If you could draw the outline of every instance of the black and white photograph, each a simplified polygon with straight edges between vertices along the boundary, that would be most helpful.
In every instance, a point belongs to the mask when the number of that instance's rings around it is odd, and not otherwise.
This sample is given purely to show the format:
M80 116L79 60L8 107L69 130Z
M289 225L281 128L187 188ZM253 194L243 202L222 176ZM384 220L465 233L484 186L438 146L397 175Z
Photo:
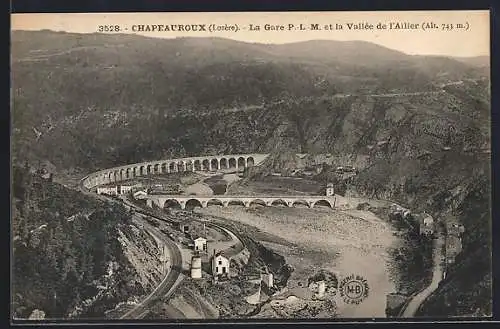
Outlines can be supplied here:
M488 10L450 11L305 12L39 13L11 14L11 265L11 322L138 320L175 323L233 321L376 319L489 319L492 315L490 14Z

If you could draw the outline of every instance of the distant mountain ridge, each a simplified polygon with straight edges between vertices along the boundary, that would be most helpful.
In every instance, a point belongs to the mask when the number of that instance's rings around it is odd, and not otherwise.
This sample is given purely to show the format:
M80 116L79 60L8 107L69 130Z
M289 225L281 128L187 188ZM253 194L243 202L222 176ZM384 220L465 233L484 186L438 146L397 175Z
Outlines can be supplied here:
M161 44L170 44L172 48L179 47L187 50L202 49L208 51L212 49L221 52L227 51L228 46L234 54L243 50L247 56L274 56L292 59L305 58L310 60L339 61L348 64L353 64L367 66L371 64L382 64L394 61L411 61L425 57L441 60L447 59L470 65L484 65L489 62L489 57L483 56L468 58L462 58L449 56L425 55L410 55L371 42L361 41L312 40L281 44L266 44L252 43L217 37L209 37L205 38L197 37L157 38L128 34L102 34L98 33L84 34L48 31L49 30L35 31L16 31L12 32L13 52L13 58L23 57L24 53L17 45L29 39L30 43L34 41L32 37L36 36L41 38L36 42L42 50L45 46L49 51L51 46L60 47L69 47L77 45L82 41L90 45L99 45L100 41L105 41L115 45L121 42L136 42L140 40L145 43L150 42ZM56 38L60 41L56 44L52 43ZM64 42L64 38L69 39Z
M490 66L490 56L476 56L472 57L454 57L455 60L463 62L469 65L480 67L484 67L489 68Z
M433 57L448 58L472 65L485 65L489 64L489 56L456 57L452 56L429 54L410 55L404 52L371 42L360 40L353 40L347 41L316 39L312 40L275 44L271 43L257 43L219 37L187 37L165 38L151 37L133 34L80 33L45 30L36 31L18 30L11 30L12 37L18 38L29 37L29 35L38 34L58 36L64 35L73 37L78 39L83 36L93 36L117 37L130 40L137 38L156 40L160 42L165 41L173 41L181 44L195 46L214 46L218 45L229 44L233 47L238 44L242 47L254 47L265 51L276 52L277 55L315 57L325 57L333 53L335 57L340 57L356 55L357 51L362 48L373 57L385 56L389 60L396 60L406 56L423 57Z

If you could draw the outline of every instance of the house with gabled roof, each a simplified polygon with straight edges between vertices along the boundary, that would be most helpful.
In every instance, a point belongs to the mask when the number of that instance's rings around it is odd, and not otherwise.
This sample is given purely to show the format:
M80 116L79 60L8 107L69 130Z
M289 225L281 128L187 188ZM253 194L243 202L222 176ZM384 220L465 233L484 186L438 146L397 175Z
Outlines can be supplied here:
M195 239L194 240L194 250L198 252L206 252L207 250L207 239L203 237L199 237Z
M230 260L224 256L222 252L217 252L216 254L214 250L214 255L212 259L212 272L213 276L229 276Z

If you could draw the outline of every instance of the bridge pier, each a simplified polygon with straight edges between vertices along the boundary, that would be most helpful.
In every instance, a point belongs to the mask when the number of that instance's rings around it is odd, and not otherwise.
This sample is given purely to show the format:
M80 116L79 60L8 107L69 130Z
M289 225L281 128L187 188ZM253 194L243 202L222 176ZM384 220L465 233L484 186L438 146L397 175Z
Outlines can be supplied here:
M156 199L157 203L156 201L157 206L161 209L163 209L167 199Z

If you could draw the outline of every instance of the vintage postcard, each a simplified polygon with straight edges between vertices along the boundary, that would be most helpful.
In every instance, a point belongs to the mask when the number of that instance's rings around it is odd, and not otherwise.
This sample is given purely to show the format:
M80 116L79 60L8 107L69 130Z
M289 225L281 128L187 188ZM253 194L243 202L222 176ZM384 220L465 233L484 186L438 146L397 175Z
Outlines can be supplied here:
M11 320L147 320L160 321L281 320L407 318L488 318L492 315L490 79L490 11L385 11L376 12L288 12L13 14L11 35L12 259Z

